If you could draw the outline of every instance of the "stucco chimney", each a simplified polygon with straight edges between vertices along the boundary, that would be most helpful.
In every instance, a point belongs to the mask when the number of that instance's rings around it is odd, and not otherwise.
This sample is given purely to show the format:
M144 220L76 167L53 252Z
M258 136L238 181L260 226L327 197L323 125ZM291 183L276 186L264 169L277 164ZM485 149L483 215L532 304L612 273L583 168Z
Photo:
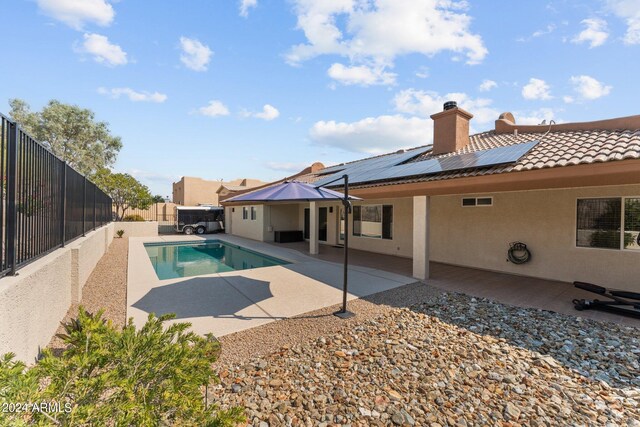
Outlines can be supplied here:
M441 154L454 152L464 147L469 144L469 122L473 115L466 111L457 107L456 101L449 101L444 104L444 110L431 116L434 122L434 133L432 154Z

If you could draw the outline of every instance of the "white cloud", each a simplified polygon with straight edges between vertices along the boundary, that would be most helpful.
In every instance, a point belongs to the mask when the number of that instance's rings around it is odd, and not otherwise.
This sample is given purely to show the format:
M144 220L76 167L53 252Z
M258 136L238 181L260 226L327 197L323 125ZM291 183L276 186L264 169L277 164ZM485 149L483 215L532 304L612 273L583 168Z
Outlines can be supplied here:
M486 79L480 84L479 89L480 91L485 92L497 87L498 85L495 81Z
M254 117L263 119L268 121L272 120L276 118L280 115L278 109L268 104L263 105L263 110L262 112L253 114Z
M128 63L127 54L120 46L110 42L106 36L93 33L87 33L83 34L84 40L81 47L75 49L77 52L90 54L96 62L109 66L114 66L123 65Z
M564 102L569 104L574 102L576 100L571 96L565 95L567 96L563 96L563 100Z
M394 73L385 72L382 67L369 67L365 65L355 66L348 66L338 63L334 63L328 70L329 77L345 85L358 85L362 86L379 85L390 85L394 84L397 75Z
M212 55L213 55L213 51L207 46L202 43L198 40L189 38L183 36L180 39L180 45L182 52L180 58L181 62L188 68L195 71L206 71Z
M525 99L530 100L547 100L553 98L550 94L550 86L543 80L535 78L530 78L529 83L522 88L522 95Z
M609 94L612 88L612 86L605 85L594 78L586 75L580 75L570 77L570 83L574 85L574 89L583 99L590 100L594 100Z
M474 64L481 62L488 52L480 36L470 31L471 17L464 12L468 4L464 1L446 0L374 0L367 1L345 0L317 1L311 0L295 0L295 12L297 16L297 27L305 33L306 43L293 46L287 55L288 62L294 65L319 55L334 54L349 57L353 65L374 64L381 66L392 66L394 60L397 56L415 53L431 56L443 51L450 51L457 55L466 55L467 63Z
M244 17L248 17L249 9L257 7L257 0L240 0L240 15Z
M464 93L449 93L442 95L432 91L425 91L414 89L406 89L397 93L393 100L394 109L397 114L365 118L354 122L320 121L316 122L310 130L310 137L314 143L337 147L354 152L372 154L379 154L401 149L430 144L433 138L433 121L429 116L442 110L444 102L452 100L456 101L460 107L474 114L474 122L482 124L492 123L499 117L499 111L491 107L492 99L480 98L472 98Z
M608 0L607 2L610 9L620 18L625 19L627 26L627 30L624 37L624 43L631 45L640 44L640 5L638 4L638 0Z
M117 99L124 95L129 98L130 101L137 102L147 102L162 103L167 100L167 95L162 93L156 92L151 93L144 91L136 91L130 88L115 88L109 89L102 87L98 88L98 93Z
M459 107L468 111L474 115L474 122L482 124L491 123L497 119L500 113L495 109L491 107L492 100L484 98L472 98L464 93L450 93L442 95L432 91L424 91L413 89L409 89L399 92L394 98L394 107L397 112L425 117L442 111L444 103L448 101L456 101Z
M598 47L605 43L609 35L607 28L607 23L603 19L595 18L590 19L586 19L581 22L586 28L574 37L571 41L578 44L581 43L588 42L590 48Z
M298 173L310 165L305 163L287 162L267 162L266 165L269 169L281 171Z
M548 24L544 29L538 30L532 33L530 36L526 37L521 37L517 39L516 40L516 41L521 42L527 42L532 40L532 39L541 37L552 33L557 29L556 25L552 23L553 24Z
M259 118L264 120L269 121L273 120L279 117L280 113L278 109L269 104L264 104L262 111L258 112L254 112L246 110L239 111L240 116L247 118L253 117L254 118Z
M111 24L115 15L113 8L109 2L105 0L37 0L37 4L43 13L60 21L77 30L82 30L85 24L90 22L95 23L101 26L107 26Z
M199 114L211 117L226 116L230 114L228 109L221 101L217 100L211 100L207 106L201 107L197 110Z
M318 144L337 147L353 152L373 154L380 154L403 148L409 148L430 143L433 131L432 120L415 117L408 118L401 115L385 115L376 117L370 117L355 122L317 121L310 130L310 138Z
M514 112L514 116L516 120L517 124L528 125L536 125L541 124L544 120L548 124L552 120L558 123L561 121L555 117L555 111L550 108L541 108L533 111L525 112Z
M423 79L425 79L429 77L429 68L424 66L421 66L417 72L415 73L416 77Z

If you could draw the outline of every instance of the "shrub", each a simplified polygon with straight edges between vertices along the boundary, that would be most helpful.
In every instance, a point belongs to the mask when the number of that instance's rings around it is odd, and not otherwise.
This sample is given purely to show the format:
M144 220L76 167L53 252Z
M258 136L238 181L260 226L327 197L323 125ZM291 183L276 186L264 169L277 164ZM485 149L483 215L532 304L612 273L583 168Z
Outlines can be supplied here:
M123 230L117 230L117 232L116 233L119 238L123 238L122 237L125 231Z
M7 413L0 420L0 426L57 424L62 425L128 425L145 426L168 425L231 426L244 420L241 407L221 412L213 405L207 406L203 399L203 388L216 378L212 366L220 351L219 342L211 336L202 337L186 330L191 326L187 323L164 324L174 315L155 316L150 314L146 323L141 329L136 330L131 320L121 331L117 329L99 313L92 315L81 307L77 318L64 325L66 334L58 335L69 345L60 358L55 356L49 350L45 350L42 359L30 370L24 364L13 360L13 354L5 355L0 361L0 405L5 402L59 402L61 411L48 413L40 412Z
M145 220L141 215L137 214L130 214L132 215L128 215L123 218L123 221L131 221L138 222L145 221Z

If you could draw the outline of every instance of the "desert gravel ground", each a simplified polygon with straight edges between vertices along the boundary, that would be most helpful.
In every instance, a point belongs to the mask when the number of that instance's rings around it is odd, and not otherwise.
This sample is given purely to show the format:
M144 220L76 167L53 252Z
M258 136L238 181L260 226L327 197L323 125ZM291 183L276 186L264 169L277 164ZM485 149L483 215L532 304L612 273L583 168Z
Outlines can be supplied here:
M428 295L427 299L408 308L389 308L374 316L364 314L335 328L318 328L316 339L307 335L298 343L285 344L276 352L244 362L226 356L219 367L221 383L210 388L210 397L222 407L241 406L246 408L249 424L255 426L330 426L409 425L456 426L489 425L567 425L640 426L640 329L534 309L519 308L461 294L443 293ZM302 336L295 328L291 341ZM225 341L228 350L233 344Z
M109 319L118 327L124 326L126 319L127 271L128 238L114 238L107 252L100 260L89 277L83 289L81 303L72 305L68 311L63 323L77 316L78 306L82 305L88 312L95 312L104 308L104 318ZM55 336L48 347L58 353L63 347L63 343ZM63 326L59 326L57 333L63 332Z
M344 329L354 327L366 320L374 318L391 310L395 307L402 307L430 300L442 292L418 282L389 290L348 302L348 310L356 314L353 318L344 320L332 315L341 308L340 304L310 312L291 318L281 320L243 331L221 337L222 353L219 361L223 364L236 363L242 363L250 359L268 354L278 350L284 346L296 344Z

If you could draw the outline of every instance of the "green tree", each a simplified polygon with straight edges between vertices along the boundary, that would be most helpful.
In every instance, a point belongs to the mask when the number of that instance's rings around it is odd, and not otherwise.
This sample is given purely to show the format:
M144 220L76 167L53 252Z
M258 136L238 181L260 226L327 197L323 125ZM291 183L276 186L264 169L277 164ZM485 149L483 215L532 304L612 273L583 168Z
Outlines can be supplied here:
M165 201L164 197L159 195L155 195L154 197L153 195L153 203L164 203Z
M129 174L123 173L113 173L106 168L102 168L95 173L91 178L94 183L112 198L116 213L116 220L121 221L128 209L148 209L153 202L153 198L148 187L142 184Z
M90 110L52 100L40 112L33 112L25 101L18 99L10 99L11 108L10 115L28 134L51 149L52 152L80 172L86 175L90 175L99 169L111 166L115 161L118 153L122 146L120 137L112 136L107 122L96 122L94 113Z

